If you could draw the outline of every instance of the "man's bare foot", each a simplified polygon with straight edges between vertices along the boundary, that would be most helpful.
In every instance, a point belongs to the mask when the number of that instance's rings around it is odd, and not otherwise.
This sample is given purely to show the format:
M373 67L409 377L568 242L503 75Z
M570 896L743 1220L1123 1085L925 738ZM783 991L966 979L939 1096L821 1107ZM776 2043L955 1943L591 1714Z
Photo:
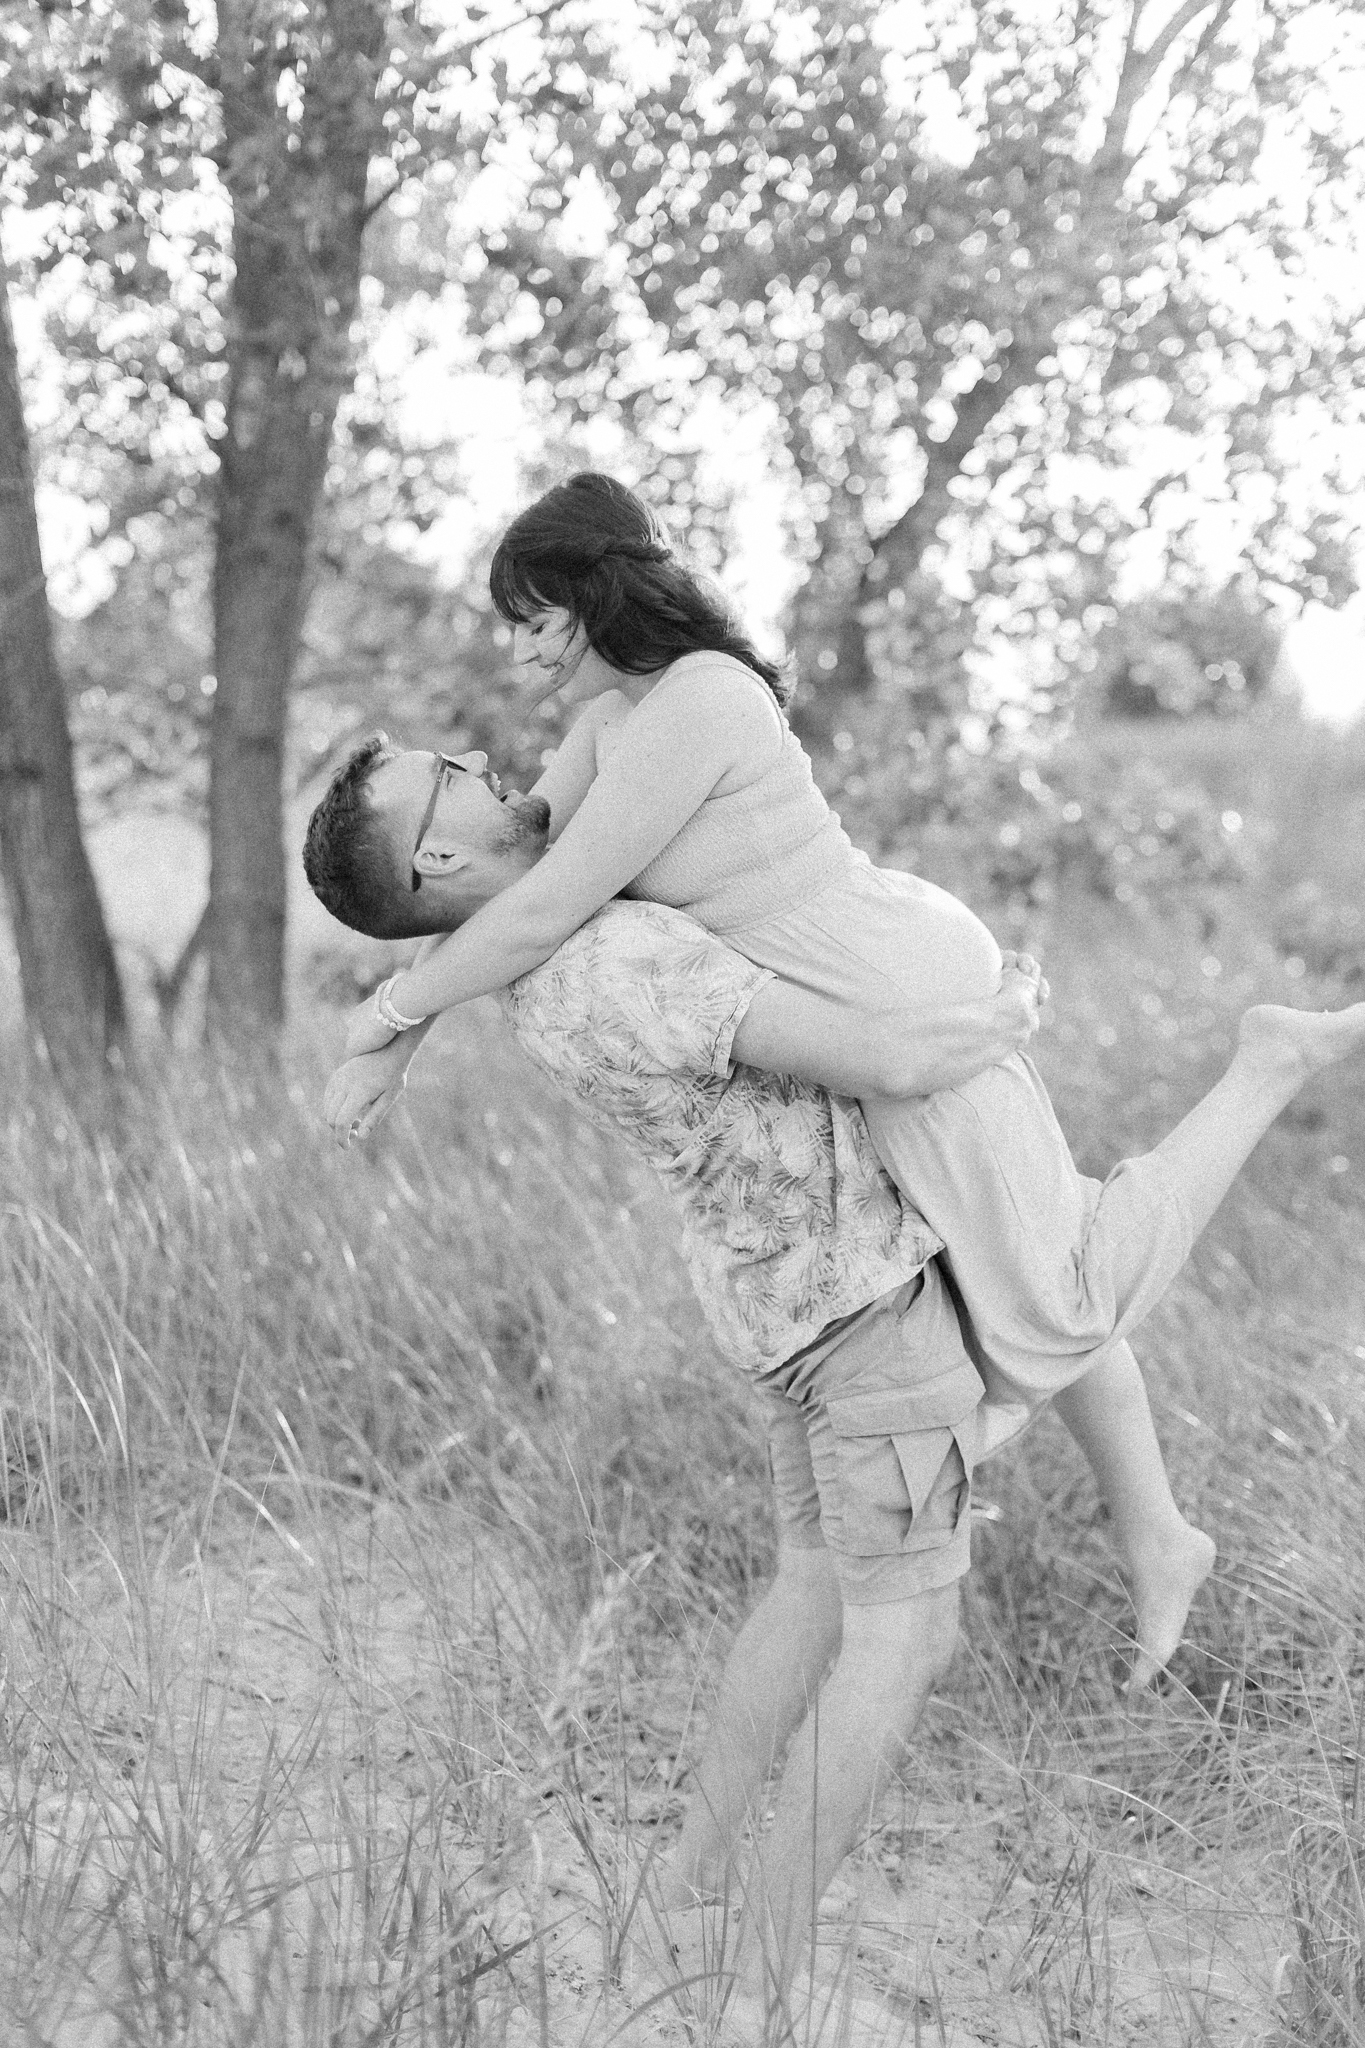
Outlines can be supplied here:
M631 1922L623 1948L620 1971L622 1987L633 2008L667 1995L689 2019L702 2023L716 2017L735 1984L737 1920L719 1900L695 1900L691 1905L666 1911L643 1899Z
M708 2048L803 2048L812 2043L848 2043L850 2048L858 2048L862 2043L904 2041L902 2025L879 1997L845 1981L832 1986L828 1981L794 1987L791 2002L764 1997L747 1984L735 1987Z
M1259 1061L1299 1082L1332 1063L1355 1052L1365 1051L1365 1001L1334 1011L1312 1011L1271 1004L1255 1006L1244 1013L1239 1026L1240 1055Z
M714 2048L797 2048L797 2038L790 2015L778 2001L755 1989L750 1983L740 1982L733 1987L726 1999L713 2035Z
M1216 1543L1204 1532L1182 1522L1178 1531L1159 1540L1144 1557L1127 1561L1130 1592L1137 1618L1135 1635L1137 1650L1131 1675L1123 1689L1130 1697L1144 1689L1167 1663L1182 1640L1193 1597L1211 1571L1216 1558Z

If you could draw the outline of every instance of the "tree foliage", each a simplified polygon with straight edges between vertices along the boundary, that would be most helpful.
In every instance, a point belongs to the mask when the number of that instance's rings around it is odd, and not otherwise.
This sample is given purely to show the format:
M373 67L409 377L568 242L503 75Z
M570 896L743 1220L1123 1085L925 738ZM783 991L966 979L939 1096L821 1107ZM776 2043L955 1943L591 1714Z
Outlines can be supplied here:
M1231 583L1222 589L1159 593L1121 606L1097 640L1094 691L1106 713L1123 717L1182 715L1210 711L1222 714L1244 710L1269 691L1280 656L1282 632L1267 603L1252 587Z
M458 419L407 432L389 337L401 323L417 356L458 332L469 368L514 382L544 442L520 476L526 493L610 445L710 566L723 566L747 467L704 458L706 435L754 448L789 490L790 540L806 571L787 630L810 691L807 722L896 763L907 815L922 801L927 760L952 789L962 731L1006 737L1074 680L1123 711L1230 704L1260 688L1275 636L1274 603L1346 595L1360 526L1330 457L1333 435L1361 417L1360 151L1347 113L1365 56L1360 13L1342 0L1268 0L1253 12L1225 0L926 0L914 7L827 0L779 11L760 0L653 0L434 15L417 0L223 0L215 15L183 0L0 0L5 157L0 193L33 209L33 261L63 377L62 408L39 451L46 477L90 505L120 587L69 644L77 733L99 754L110 793L214 740L218 988L269 1020L278 1002L282 876L278 823L286 687L302 679L301 767L319 762L387 698L411 732L425 721L517 753L524 774L552 732L518 732L488 611L402 555L465 488ZM1217 500L1226 514L1228 563L1209 581L1195 518ZM1138 558L1162 597L1118 604L1119 572ZM1014 702L999 700L1000 642L1012 645ZM872 684L867 721L847 700Z
M1351 258L1362 163L1333 117L1350 75L1323 69L1328 46L1362 66L1360 22L1349 9L1315 8L1312 41L1295 0L1271 0L1251 17L1227 0L1078 0L1044 11L1018 0L938 0L913 12L855 0L817 0L793 13L723 0L640 9L649 54L586 25L546 80L581 84L576 109L540 125L522 214L489 243L479 318L516 364L585 416L614 410L644 430L710 386L763 409L800 489L802 543L813 570L796 637L811 673L857 687L870 680L886 605L952 536L988 631L1080 637L1088 608L1109 597L1112 554L1137 531L1163 531L1167 556L1181 559L1193 467L1209 465L1238 517L1244 566L1295 593L1340 598L1350 589L1350 511L1329 474L1319 503L1304 510L1287 480L1305 428L1361 417L1360 293L1331 268ZM572 218L585 181L611 212L612 234L589 250ZM1113 475L1134 461L1149 479L1137 500Z
M282 1013L285 882L281 796L287 694L297 652L314 528L338 404L353 382L363 235L371 214L439 148L471 148L446 99L469 74L480 31L444 34L413 4L383 0L222 0L212 18L179 0L120 0L96 6L56 5L26 20L10 0L13 183L26 203L48 207L48 245L41 262L77 268L63 341L82 447L119 480L107 493L116 521L195 511L209 489L214 531L209 1012L230 1037L249 1044Z

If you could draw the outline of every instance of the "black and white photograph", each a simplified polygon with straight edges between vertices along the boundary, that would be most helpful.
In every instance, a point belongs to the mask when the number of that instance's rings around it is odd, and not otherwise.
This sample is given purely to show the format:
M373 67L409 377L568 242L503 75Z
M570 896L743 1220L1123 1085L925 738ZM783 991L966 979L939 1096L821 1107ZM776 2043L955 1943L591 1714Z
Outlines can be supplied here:
M0 0L0 2048L1363 2048L1365 1975L1365 3L1312 0Z

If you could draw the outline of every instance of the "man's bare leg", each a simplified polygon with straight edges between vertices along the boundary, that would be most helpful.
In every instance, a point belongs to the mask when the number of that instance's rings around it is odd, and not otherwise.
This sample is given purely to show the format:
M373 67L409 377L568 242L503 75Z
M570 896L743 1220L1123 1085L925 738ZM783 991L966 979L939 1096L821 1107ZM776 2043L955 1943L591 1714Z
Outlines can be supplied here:
M899 1601L845 1607L839 1659L791 1747L771 1830L749 1870L739 1946L742 1982L734 2004L733 2024L746 2039L761 2040L765 2014L785 2004L805 1934L836 1870L868 1827L884 1770L898 1762L929 1696L949 1665L956 1637L959 1598L957 1583Z
M825 1672L840 1645L842 1607L836 1571L827 1549L781 1546L775 1579L736 1637L720 1679L715 1709L679 1839L659 1875L658 1903L668 1913L718 1894L740 1898L740 1879L733 1860L769 1775L814 1701Z
M1167 1663L1181 1639L1193 1596L1212 1568L1217 1552L1212 1538L1186 1521L1173 1498L1138 1362L1125 1342L1104 1353L1085 1375L1055 1396L1057 1412L1090 1464L1111 1516L1114 1537L1128 1580L1135 1611L1137 1655L1125 1690L1137 1692Z

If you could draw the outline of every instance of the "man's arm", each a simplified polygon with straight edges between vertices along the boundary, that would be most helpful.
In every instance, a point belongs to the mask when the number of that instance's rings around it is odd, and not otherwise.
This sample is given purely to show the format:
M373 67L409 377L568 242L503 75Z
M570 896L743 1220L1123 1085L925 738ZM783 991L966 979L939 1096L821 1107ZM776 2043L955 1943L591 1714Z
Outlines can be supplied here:
M531 976L523 988L521 1024L533 1057L538 1011L547 1011L557 1027L550 1040L562 1053L577 1045L600 1104L614 1081L634 1098L648 1096L654 1075L667 1075L681 1086L725 1071L731 1062L795 1077L847 1095L909 1097L959 1084L1025 1046L1037 1028L1039 1002L1047 993L1035 961L1007 954L1000 992L985 1001L924 1012L908 1032L902 1004L865 1016L773 978L675 910L648 903L617 904L582 930L564 951L570 971L549 981ZM323 1111L339 1143L368 1135L402 1092L407 1066L425 1025L339 1067L328 1082Z
M899 1098L924 1095L960 1084L1027 1046L1039 1024L1039 1005L1048 991L1037 964L1027 956L1007 954L999 992L989 1000L926 1011L908 1023L903 1005L888 1006L885 1012L864 1014L776 979L756 990L732 1039L732 1059L772 1072L788 1074L845 1095Z

